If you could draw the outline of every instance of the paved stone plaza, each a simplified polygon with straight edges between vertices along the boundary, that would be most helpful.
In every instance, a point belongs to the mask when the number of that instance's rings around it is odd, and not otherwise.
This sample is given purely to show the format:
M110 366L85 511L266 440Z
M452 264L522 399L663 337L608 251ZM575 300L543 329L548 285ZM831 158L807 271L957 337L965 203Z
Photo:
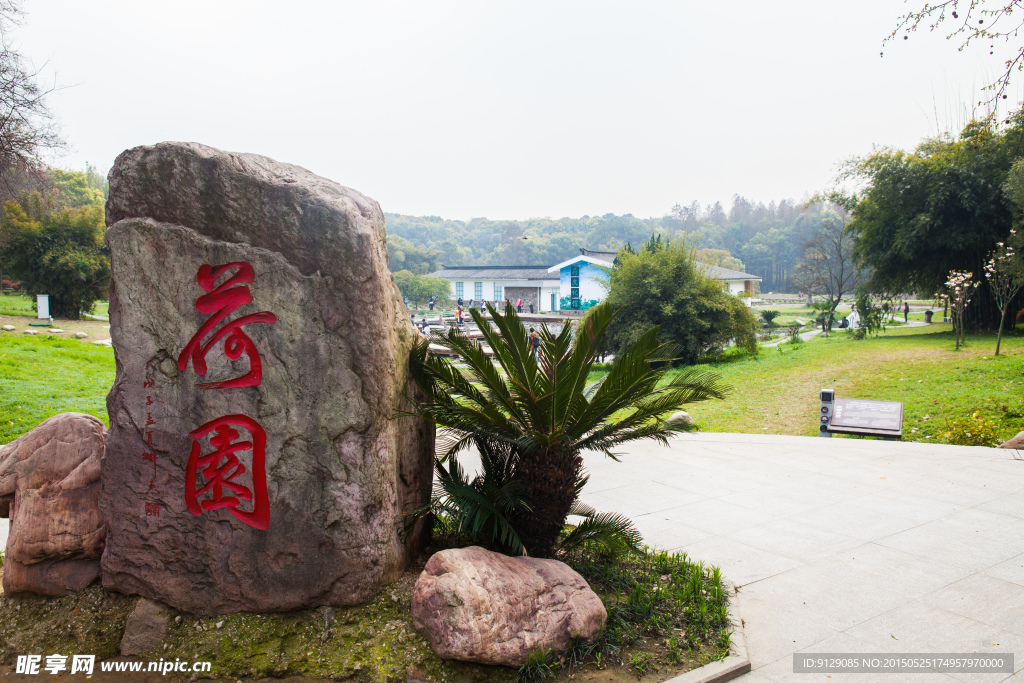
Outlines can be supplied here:
M1015 652L1018 678L1024 678L1024 553L1024 456L1014 451L929 444L781 436L701 433L676 438L669 448L647 443L625 449L621 464L599 456L587 457L592 476L583 497L597 509L630 515L651 545L687 552L691 557L721 566L725 576L740 587L737 597L753 671L741 681L896 681L1005 680L1009 675L870 674L792 674L793 652Z

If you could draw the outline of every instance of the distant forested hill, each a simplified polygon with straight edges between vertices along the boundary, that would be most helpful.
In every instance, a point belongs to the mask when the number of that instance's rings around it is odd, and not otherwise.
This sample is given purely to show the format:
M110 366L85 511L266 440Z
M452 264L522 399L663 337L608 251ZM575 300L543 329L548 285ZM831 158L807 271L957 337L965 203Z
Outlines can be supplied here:
M791 200L755 204L737 195L728 211L719 203L702 207L695 202L688 206L675 205L667 216L641 219L630 214L558 219L540 218L516 221L475 218L468 221L448 220L435 216L385 215L391 271L409 270L415 273L430 273L441 265L525 265L558 263L579 254L579 248L614 251L629 243L636 247L657 232L667 238L695 237L698 248L725 250L742 263L744 270L762 277L762 292L791 290L790 276L807 240L818 226L821 204L806 208Z

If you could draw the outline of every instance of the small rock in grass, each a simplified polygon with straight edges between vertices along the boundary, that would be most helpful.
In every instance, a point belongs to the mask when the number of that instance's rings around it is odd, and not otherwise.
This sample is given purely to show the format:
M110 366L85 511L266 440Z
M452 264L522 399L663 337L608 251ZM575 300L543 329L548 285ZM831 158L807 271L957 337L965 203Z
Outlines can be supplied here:
M5 325L1 328L5 331L13 331L16 329L15 326L11 325Z
M83 339L88 337L88 334L80 331L75 333L75 337L79 339Z
M671 415L667 421L670 425L676 423L686 426L690 426L694 424L693 418L685 411L677 411Z
M24 330L24 334L35 335L39 334L38 333L38 331L34 330Z
M221 629L222 628L224 623L223 621L220 621L216 623L215 626L217 629Z
M51 333L63 333L64 331L63 329L57 328L48 328L47 331Z

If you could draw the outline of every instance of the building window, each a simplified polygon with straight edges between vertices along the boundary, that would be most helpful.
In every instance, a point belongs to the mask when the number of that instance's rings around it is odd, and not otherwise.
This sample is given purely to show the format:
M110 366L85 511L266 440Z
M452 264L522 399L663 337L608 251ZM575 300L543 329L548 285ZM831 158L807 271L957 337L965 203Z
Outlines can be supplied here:
M464 282L455 282L455 289L456 299L459 299L463 298L464 290Z
M501 302L503 299L503 287L497 284L494 284L494 302Z
M483 297L483 282L474 282L474 300L481 300Z

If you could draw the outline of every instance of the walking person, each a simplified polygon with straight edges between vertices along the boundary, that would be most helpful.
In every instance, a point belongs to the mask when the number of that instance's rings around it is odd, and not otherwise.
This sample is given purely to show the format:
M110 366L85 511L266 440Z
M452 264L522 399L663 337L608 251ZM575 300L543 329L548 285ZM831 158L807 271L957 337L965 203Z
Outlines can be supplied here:
M521 297L517 300L517 312L521 314L522 313L523 301Z
M461 307L464 305L464 301L462 296L458 297L457 304L460 308Z
M906 324L908 321L909 307L908 302L905 301L903 306L903 310L905 321Z
M432 312L434 308L435 301L434 297L431 297L428 302L430 312L431 311Z
M539 335L533 327L529 328L528 344L533 356L535 360L538 360L538 356L540 343L540 339Z

